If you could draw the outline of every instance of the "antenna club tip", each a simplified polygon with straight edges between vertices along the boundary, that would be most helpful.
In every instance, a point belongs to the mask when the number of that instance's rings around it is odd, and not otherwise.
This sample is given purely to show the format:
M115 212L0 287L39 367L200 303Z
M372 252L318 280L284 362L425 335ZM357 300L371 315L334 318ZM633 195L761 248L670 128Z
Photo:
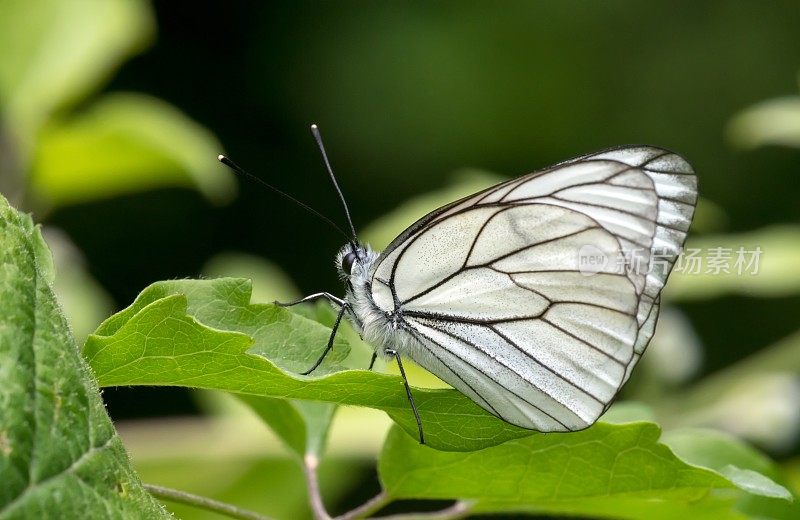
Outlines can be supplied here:
M227 158L224 155L220 154L217 156L217 160L221 162L222 162Z
M315 123L314 123L310 125L311 130L314 131L318 130L318 125Z

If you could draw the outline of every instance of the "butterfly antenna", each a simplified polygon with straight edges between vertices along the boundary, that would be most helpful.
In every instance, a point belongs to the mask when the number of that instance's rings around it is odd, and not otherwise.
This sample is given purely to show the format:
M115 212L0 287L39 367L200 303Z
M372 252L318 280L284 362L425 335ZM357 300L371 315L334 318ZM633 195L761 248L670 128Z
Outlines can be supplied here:
M313 135L316 141L323 158L327 170L340 199L342 203L344 210L352 235L351 243L355 249L355 241L357 236L345 198L340 188L333 172L323 144L317 124L312 124L310 128Z
M349 240L348 235L335 223L330 219L306 204L282 191L268 183L262 179L244 170L229 158L223 155L218 155L218 160L223 164L238 174L247 178L271 190L289 200L293 202L325 222Z

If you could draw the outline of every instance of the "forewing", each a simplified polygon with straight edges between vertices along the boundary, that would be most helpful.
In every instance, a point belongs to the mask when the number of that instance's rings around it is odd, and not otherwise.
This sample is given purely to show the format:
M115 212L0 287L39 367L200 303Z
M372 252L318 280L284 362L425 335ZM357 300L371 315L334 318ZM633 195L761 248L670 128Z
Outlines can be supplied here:
M576 430L592 424L612 400L651 339L657 318L659 295L685 239L696 202L696 179L687 163L672 152L650 147L625 147L583 157L496 186L426 215L392 242L376 264L371 291L377 305L386 312L399 311L420 348L411 357L487 409L513 424L545 431ZM586 247L593 256L605 259L605 263L584 266Z

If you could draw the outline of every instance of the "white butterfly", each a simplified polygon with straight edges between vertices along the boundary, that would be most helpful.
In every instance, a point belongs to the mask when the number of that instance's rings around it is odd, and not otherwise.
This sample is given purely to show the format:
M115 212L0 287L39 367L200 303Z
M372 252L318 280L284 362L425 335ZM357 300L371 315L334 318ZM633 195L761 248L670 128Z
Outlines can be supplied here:
M635 366L654 333L662 289L684 243L697 199L697 179L688 163L670 151L648 146L626 146L576 158L495 186L435 210L411 225L380 254L354 239L340 250L335 263L348 288L344 299L320 292L291 304L323 297L340 306L334 331L322 357L306 374L315 369L333 345L333 335L345 313L365 340L381 355L397 360L419 428L420 442L424 442L422 427L400 358L408 357L472 399L484 409L509 423L542 432L575 431L591 426L609 406ZM330 169L316 127L311 127Z

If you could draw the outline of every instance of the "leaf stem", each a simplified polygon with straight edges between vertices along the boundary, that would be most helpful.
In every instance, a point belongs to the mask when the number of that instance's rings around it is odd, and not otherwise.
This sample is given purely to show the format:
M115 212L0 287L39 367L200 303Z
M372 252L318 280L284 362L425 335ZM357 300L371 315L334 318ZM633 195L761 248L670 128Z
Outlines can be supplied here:
M379 517L375 517L374 520L455 520L465 518L470 514L473 504L471 501L456 501L452 506L439 511L414 513L403 513Z
M184 504L203 509L238 519L245 520L272 520L270 517L226 503L175 489L151 484L143 484L144 489L155 497L160 499Z
M317 475L317 471L319 463L319 459L315 454L307 453L303 458L303 470L308 490L310 505L312 510L313 516L315 520L333 520L325 507L321 494Z
M393 501L386 491L382 491L363 504L335 518L335 520L359 520L369 517L374 513L378 511L391 502Z

